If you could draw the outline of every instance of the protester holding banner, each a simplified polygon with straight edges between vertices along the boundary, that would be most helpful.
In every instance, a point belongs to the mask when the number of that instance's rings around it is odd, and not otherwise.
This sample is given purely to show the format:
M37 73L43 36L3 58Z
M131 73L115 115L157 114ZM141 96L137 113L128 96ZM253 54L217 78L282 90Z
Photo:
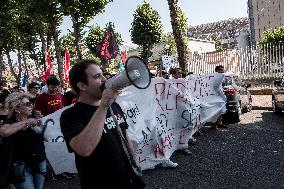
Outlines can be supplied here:
M63 108L66 103L65 99L61 93L59 91L60 82L55 75L50 75L47 79L46 83L47 87L47 91L37 96L35 104L34 112L38 117L45 116L46 116L62 108ZM65 174L60 175L56 175L53 170L48 161L47 166L48 170L47 174L47 178L51 180L58 180L62 178L71 178L73 177Z
M82 189L96 188L99 186L110 189L115 188L144 188L145 185L141 179L135 174L123 148L122 139L119 130L122 131L123 138L127 139L129 148L133 149L126 131L128 127L123 113L120 107L117 103L113 103L119 92L111 89L102 89L106 79L96 61L89 60L84 60L75 64L71 69L69 73L69 77L71 85L79 96L78 102L72 107L64 111L61 116L60 121L61 129L65 139L68 148L70 152L75 152L76 165L78 170ZM112 118L109 108L110 104L117 122ZM118 121L119 128L115 128Z
M217 129L218 127L221 128L228 128L228 126L223 124L223 119L221 114L215 123L213 123L212 129ZM224 67L221 65L219 65L215 67L215 72L220 73L224 73Z
M1 129L6 129L5 133L5 137L7 137L7 141L12 145L13 149L13 162L14 170L18 170L19 176L16 181L13 177L13 183L17 189L28 189L32 188L39 189L43 188L44 182L44 177L46 170L46 163L45 159L46 157L44 143L42 134L35 133L32 127L40 123L40 119L30 118L32 114L33 108L33 103L28 100L33 96L26 93L19 93L15 92L10 94L6 99L6 106L8 107L9 111L8 119L4 122L6 122Z

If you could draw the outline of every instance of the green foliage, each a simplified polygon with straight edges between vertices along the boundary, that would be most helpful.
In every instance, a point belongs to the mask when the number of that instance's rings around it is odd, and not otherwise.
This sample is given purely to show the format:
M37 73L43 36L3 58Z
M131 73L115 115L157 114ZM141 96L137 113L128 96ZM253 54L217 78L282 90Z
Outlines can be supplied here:
M163 35L162 40L163 41L164 41L167 46L165 46L161 53L162 55L166 55L173 56L177 54L177 50L175 40L173 34L169 33L170 34Z
M170 33L163 36L162 41L164 41L168 46L168 48L163 49L162 54L165 55L170 55L168 56L176 55L177 53L177 49L175 41L175 39L172 33ZM187 21L186 15L185 14L180 7L177 7L178 13L179 18L182 30L182 33L186 34L188 26ZM186 36L185 38L186 45L187 43L188 45L189 40Z
M258 44L266 44L270 43L275 44L275 43L284 42L284 26L282 26L274 29L270 29L266 31L263 32L263 37L264 35L263 40Z
M187 22L187 18L186 17L185 12L183 12L181 8L178 6L177 9L180 23L181 27L183 33L186 33L187 31L188 26Z
M96 47L98 43L99 44L102 40L104 36L104 31L99 27L101 26L96 25L96 26L94 25L92 26L91 26L88 33L86 39L85 37L85 42L87 47L91 53L95 55L96 51Z
M76 51L74 43L74 35L73 37L72 33L68 33L59 39L60 43L60 48L61 56L64 56L64 51L65 47L67 47L70 53L70 55L74 55L72 56L76 55Z
M217 51L222 51L226 49L221 43L220 40L221 42L220 36L215 35L217 34L212 34L214 35L211 35L209 40L216 42L215 43L215 47Z
M115 65L115 61L112 59L109 64L108 68L106 68L106 71L110 73L114 73L117 69Z
M66 16L70 16L69 15L73 16L78 17L78 22L84 26L84 24L88 23L92 17L100 13L104 12L105 6L109 3L113 1L111 0L65 0L57 0L60 2L62 10Z
M14 7L11 1L0 1L0 39L1 37L0 44L0 48L1 50L11 45L9 42L9 41L13 40L13 30L11 20L13 19L13 15L10 10Z
M141 57L145 59L146 59L152 55L151 50L153 46L155 43L159 43L161 40L162 35L163 31L162 28L161 19L157 11L153 10L150 6L150 4L145 1L144 0L143 4L138 6L134 14L134 19L132 23L132 26L130 30L131 34L131 39L133 43L139 45L142 50L141 53Z
M82 36L81 32L88 22L96 15L103 12L105 8L105 6L109 3L113 1L111 0L63 0L59 0L61 4L62 9L66 16L71 16L73 24L73 30L74 28L73 34L75 38L74 39L74 44L76 48L77 54L78 59L82 59L82 50L80 45Z
M0 34L1 38L0 44L0 48L4 48L9 52L17 50L18 51L24 51L33 52L36 47L36 43L38 42L37 38L37 34L35 28L33 24L33 18L27 14L27 8L24 2L18 1L9 0L7 1L1 1L0 16L0 24L1 30Z
M259 46L261 46L261 53L270 52L268 57L267 58L271 60L273 62L281 62L282 60L281 61L284 51L283 45L284 41L284 26L282 26L274 29L270 29L266 31L263 32L263 40L258 43Z
M107 25L103 30L100 26L96 25L92 25L89 30L86 39L85 37L85 42L86 46L90 52L91 54L95 55L96 53L96 46L100 43L101 43L105 35L105 32L107 28ZM120 34L117 32L115 32L115 28L113 25L113 28L115 36L116 41L118 45L122 45L123 40L122 42L121 34Z

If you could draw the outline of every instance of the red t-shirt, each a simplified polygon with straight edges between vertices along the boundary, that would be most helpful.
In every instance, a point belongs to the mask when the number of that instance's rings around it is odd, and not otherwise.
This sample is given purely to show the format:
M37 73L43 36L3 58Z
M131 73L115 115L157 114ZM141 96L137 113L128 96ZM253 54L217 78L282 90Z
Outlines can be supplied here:
M42 112L40 113L44 116L48 115L62 108L63 108L66 103L64 98L62 94L61 93L57 93L53 95L45 93L38 95L36 99L35 106L35 110L38 110Z

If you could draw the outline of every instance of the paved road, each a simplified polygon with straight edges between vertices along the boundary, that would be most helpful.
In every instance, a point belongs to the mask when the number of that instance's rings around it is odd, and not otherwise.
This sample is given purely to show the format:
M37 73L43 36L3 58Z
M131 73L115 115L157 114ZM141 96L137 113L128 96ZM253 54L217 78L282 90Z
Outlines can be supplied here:
M171 169L158 166L153 170L145 170L144 175L147 185L147 189L167 189L212 188L284 188L284 114L275 116L272 112L260 110L256 110L242 115L240 123L232 125L227 129L212 130L208 127L203 128L204 136L197 136L198 144L190 146L194 155L186 155L180 152L175 152L172 157L173 161L179 164L178 168ZM78 189L78 178L71 180L51 183L47 183L46 189L68 189Z

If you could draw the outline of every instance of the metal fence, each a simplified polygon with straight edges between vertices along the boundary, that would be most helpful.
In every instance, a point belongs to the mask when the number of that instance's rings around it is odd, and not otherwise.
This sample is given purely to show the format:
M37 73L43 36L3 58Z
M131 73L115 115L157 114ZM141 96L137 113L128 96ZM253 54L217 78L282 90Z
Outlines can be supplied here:
M282 77L284 70L284 43L279 43L277 44L271 44L255 46L247 46L246 48L235 50L237 49L218 52L209 52L200 54L196 53L190 54L190 61L188 65L188 70L193 72L196 74L204 74L213 73L216 66L219 65L223 65L226 71L235 73L239 75L243 79L273 79Z

